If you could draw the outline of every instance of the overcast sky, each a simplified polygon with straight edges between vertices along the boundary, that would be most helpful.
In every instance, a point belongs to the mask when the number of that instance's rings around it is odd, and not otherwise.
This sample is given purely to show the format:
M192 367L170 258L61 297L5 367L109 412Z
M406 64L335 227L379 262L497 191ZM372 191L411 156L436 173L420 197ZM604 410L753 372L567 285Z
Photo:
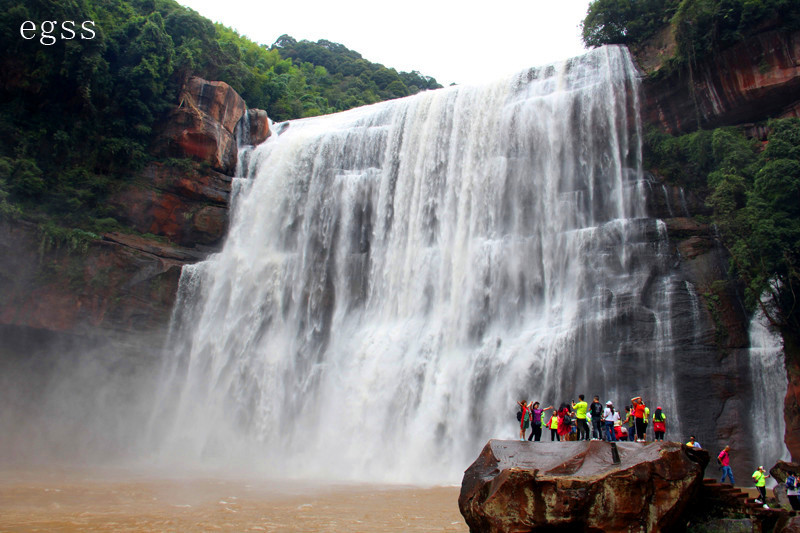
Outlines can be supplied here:
M510 75L520 70L579 55L584 52L579 25L587 11L589 0L491 0L479 2L444 0L406 0L390 2L370 0L293 0L283 1L235 0L177 0L208 18L232 28L258 43L270 45L282 34L288 34L298 40L331 40L358 52L366 59L402 71L416 70L423 74L435 77L440 84L476 84Z

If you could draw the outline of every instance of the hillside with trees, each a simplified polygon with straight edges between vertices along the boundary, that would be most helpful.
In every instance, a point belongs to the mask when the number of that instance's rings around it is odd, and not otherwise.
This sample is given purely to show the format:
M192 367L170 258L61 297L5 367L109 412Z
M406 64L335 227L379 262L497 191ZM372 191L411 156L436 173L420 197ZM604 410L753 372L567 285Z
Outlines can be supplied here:
M776 27L789 31L800 28L800 3L793 0L595 0L590 4L586 17L582 23L582 36L587 47L596 47L608 44L625 44L635 50L652 37L667 24L671 26L677 45L677 51L673 59L677 63L693 62L728 47L770 27Z
M191 75L231 84L251 108L264 108L272 119L278 121L330 113L438 87L435 80L415 72L403 73L368 61L339 44L322 41L316 44L284 36L273 47L253 42L233 30L214 23L171 0L69 0L57 2L11 0L0 20L0 49L4 50L0 63L4 78L0 86L0 217L24 218L59 236L59 227L79 228L85 237L113 229L123 229L104 199L150 161L154 129L170 107L177 103L179 91ZM61 29L58 25L47 40L37 21L94 21L94 38L60 38ZM26 21L36 21L37 28L30 39L20 37L20 26Z

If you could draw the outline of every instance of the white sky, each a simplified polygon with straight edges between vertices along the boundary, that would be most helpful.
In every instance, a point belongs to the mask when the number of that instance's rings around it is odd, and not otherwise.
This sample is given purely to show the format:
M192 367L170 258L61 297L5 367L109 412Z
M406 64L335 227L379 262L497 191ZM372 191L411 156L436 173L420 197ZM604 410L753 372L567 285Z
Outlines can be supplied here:
M390 2L371 0L287 0L272 2L253 0L177 0L207 18L230 27L258 43L270 45L282 34L288 34L298 40L327 40L339 43L361 54L365 59L402 71L416 70L423 74L435 77L440 84L478 84L510 75L520 70L579 55L584 52L579 25L587 11L589 0L499 0L478 2L445 0L410 0Z

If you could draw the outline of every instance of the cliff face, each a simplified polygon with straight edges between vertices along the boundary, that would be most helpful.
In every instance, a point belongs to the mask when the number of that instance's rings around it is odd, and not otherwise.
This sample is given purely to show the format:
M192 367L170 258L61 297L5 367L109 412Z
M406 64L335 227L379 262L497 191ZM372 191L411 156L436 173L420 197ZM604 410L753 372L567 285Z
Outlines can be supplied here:
M130 449L147 436L146 423L156 413L141 410L154 402L156 375L170 355L163 352L182 267L201 260L221 245L227 226L231 184L237 157L236 127L241 127L239 138L255 145L269 136L269 120L262 110L247 110L242 98L226 84L191 78L179 101L157 129L151 152L172 159L150 165L127 180L126 185L112 195L108 202L116 209L115 217L143 235L108 233L98 239L57 243L33 224L18 221L0 223L0 403L15 407L0 411L0 431L3 435L0 460L102 459Z
M226 84L191 78L181 94L180 101L159 127L152 149L154 153L182 159L166 164L153 162L110 197L109 203L117 209L116 218L151 238L119 233L104 234L101 240L75 245L50 246L48 238L33 225L22 222L0 224L0 325L4 341L13 336L29 338L27 330L96 339L125 336L151 339L144 345L137 341L138 350L155 354L160 350L168 324L182 265L202 259L221 244L226 231L232 176L236 166L237 147L234 132L242 117L247 116L248 137L261 143L269 134L269 121L262 110L247 110L241 97ZM24 344L10 342L23 352Z
M742 126L748 135L766 139L765 128L751 124L773 118L800 116L800 32L767 31L700 62L691 71L687 67L667 73L658 72L675 47L666 30L636 52L638 64L648 75L644 80L645 104L643 115L646 123L670 134L683 134L702 128ZM731 444L734 449L741 449L732 438L735 427L750 428L753 423L737 413L747 412L751 385L742 377L750 374L748 347L750 343L748 336L749 318L742 303L741 290L727 275L728 255L707 225L699 223L692 217L709 214L702 198L662 182L656 177L651 185L650 213L665 220L676 257L676 267L696 289L706 317L702 326L706 333L708 348L717 353L718 367L705 369L705 377L715 396L726 398L724 411L715 415L715 429L718 441ZM786 426L785 443L794 458L800 457L800 397L798 351L792 342L784 342L789 383L784 409Z
M687 68L647 78L645 82L646 102L643 112L646 122L657 125L667 132L675 134L691 132L699 127L709 128L755 122L774 117L800 116L800 32L769 31L753 37L698 63L691 71ZM655 59L659 51L670 50L670 44L661 36L662 42L642 50L639 63L643 69L651 72L658 69L660 63Z

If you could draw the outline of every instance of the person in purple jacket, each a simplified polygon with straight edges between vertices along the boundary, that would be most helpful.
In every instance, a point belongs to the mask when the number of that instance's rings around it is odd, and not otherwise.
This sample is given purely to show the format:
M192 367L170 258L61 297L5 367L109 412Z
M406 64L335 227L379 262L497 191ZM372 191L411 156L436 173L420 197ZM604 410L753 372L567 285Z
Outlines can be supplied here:
M542 432L542 417L544 412L553 408L553 405L543 409L539 408L540 404L538 401L533 403L531 408L532 424L532 432L527 441L540 441Z

